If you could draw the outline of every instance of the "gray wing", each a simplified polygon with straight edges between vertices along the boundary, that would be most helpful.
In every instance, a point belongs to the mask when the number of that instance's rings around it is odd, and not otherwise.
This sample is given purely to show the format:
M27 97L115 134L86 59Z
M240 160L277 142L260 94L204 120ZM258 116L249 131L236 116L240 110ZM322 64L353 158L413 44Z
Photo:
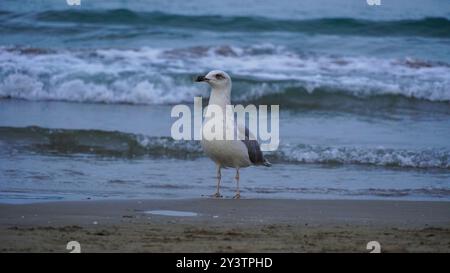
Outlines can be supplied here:
M251 162L255 165L263 165L268 167L271 166L270 162L265 159L258 143L257 140L251 140L250 137L251 133L247 127L241 128L243 127L239 127L239 130L244 130L245 134L245 139L241 140L245 145L247 149L249 158ZM254 138L253 136L252 134L252 138Z

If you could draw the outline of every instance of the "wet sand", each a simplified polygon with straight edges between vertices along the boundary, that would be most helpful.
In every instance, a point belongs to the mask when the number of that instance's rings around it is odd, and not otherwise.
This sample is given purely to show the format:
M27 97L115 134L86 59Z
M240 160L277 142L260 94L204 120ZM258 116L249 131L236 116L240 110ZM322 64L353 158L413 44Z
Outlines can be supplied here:
M130 200L62 202L16 205L0 205L0 224L1 252L68 252L65 245L72 240L80 242L82 252L369 252L366 248L368 241L379 241L382 252L450 252L450 202L393 201L327 200L280 200L266 199L218 200L204 199L164 200ZM175 216L157 215L146 213L155 210L164 210L188 212L195 212L197 216Z

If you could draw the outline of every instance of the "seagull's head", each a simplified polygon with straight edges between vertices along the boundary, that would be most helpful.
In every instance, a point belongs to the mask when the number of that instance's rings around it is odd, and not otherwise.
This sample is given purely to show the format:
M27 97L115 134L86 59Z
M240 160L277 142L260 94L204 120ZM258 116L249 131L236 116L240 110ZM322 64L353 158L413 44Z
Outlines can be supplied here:
M213 89L227 89L231 88L231 79L229 75L225 72L220 70L212 70L214 71L210 71L207 75L203 76L199 76L194 80L197 82L205 82L209 84Z

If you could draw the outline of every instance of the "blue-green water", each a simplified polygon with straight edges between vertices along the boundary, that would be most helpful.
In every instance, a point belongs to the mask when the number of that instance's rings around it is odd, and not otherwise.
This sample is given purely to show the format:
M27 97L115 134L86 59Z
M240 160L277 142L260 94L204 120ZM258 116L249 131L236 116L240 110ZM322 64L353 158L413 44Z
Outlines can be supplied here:
M240 103L280 104L280 149L267 155L274 164L272 168L250 168L241 172L243 196L266 198L342 198L450 200L450 2L445 0L421 1L382 1L382 6L368 6L365 0L337 1L201 1L81 1L81 6L68 6L65 0L37 1L18 1L2 0L0 4L0 197L2 202L19 202L94 198L170 198L197 197L214 191L214 164L204 156L198 143L173 141L170 137L170 111L173 104L182 103L192 104L194 96L208 96L208 89L192 82L192 77L214 69L226 70L233 78L233 100ZM224 194L232 196L234 187L231 170L224 173Z

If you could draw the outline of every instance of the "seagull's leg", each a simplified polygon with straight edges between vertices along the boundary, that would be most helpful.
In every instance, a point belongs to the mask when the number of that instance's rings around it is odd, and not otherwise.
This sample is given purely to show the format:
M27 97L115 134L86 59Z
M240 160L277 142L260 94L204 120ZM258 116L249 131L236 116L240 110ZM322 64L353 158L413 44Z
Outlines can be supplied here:
M223 196L221 195L220 194L220 190L221 174L221 167L218 163L217 166L217 188L216 193L211 196L211 197L220 198Z
M236 174L235 178L237 183L237 188L235 196L232 198L236 199L240 199L240 195L239 182L239 168L236 168Z

